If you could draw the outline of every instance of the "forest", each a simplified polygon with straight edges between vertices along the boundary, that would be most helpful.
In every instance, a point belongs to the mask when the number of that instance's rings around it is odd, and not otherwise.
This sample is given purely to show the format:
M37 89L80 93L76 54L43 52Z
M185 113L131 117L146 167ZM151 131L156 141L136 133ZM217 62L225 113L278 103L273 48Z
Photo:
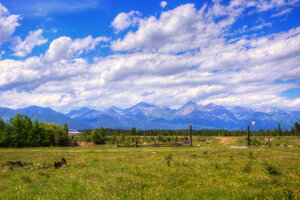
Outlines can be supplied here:
M49 146L68 146L70 141L68 134L68 127L66 123L64 126L51 123L41 122L36 120L32 121L29 116L23 116L22 114L18 114L15 116L10 118L8 122L4 122L0 117L0 147L26 147Z
M104 129L102 128L102 132L104 131L106 136L119 136L123 135L130 136L189 136L189 129L180 129L176 130L162 129L139 130L134 127L130 130L118 129L112 129L108 128ZM298 122L295 122L293 127L289 130L285 129L283 131L279 123L274 129L269 129L265 130L263 129L251 131L251 134L258 136L300 136L300 126ZM246 126L245 129L237 130L215 129L210 129L192 130L194 136L243 136L247 134ZM86 130L82 130L83 134L91 135L94 129L88 129Z

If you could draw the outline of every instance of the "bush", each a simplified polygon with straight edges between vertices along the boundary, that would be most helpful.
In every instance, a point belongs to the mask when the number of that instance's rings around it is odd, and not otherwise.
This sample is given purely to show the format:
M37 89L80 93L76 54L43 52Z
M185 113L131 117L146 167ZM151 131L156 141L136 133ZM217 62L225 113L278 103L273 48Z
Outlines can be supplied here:
M172 159L172 154L169 154L165 156L166 163L169 168L170 166L170 162Z
M266 169L270 175L280 175L280 172L276 169L277 168L272 165L266 162L264 164Z
M158 135L157 140L161 142L165 142L166 141L164 137L163 136L159 136Z

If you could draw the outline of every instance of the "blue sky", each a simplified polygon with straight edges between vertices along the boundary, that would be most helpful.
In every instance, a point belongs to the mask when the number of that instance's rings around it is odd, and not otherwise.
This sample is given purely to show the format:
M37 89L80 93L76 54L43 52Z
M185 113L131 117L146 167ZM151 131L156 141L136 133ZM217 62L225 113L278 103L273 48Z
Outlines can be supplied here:
M98 109L114 106L126 107L144 101L163 106L177 107L190 100L203 104L212 103L228 106L244 106L253 108L276 107L300 111L300 1L295 0L248 1L244 0L222 1L186 1L182 0L162 1L139 1L77 0L53 1L39 0L0 0L0 106L4 107L17 108L35 105L53 108L64 112L85 106Z

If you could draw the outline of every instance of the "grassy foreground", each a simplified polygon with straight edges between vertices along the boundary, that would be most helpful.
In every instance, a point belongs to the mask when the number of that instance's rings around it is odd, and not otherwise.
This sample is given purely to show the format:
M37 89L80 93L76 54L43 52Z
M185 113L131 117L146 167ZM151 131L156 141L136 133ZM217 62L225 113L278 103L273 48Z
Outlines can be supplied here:
M194 147L176 148L172 147L148 148L117 148L113 146L74 147L58 148L44 148L0 149L0 164L10 161L20 160L26 164L22 167L0 166L0 199L142 199L282 199L300 199L300 137L276 137L270 149L262 144L245 149L231 149L230 145L245 145L245 137L201 137L198 142L195 138ZM65 157L69 165L56 169L52 166L54 161L59 161L61 157ZM265 138L256 137L263 143Z

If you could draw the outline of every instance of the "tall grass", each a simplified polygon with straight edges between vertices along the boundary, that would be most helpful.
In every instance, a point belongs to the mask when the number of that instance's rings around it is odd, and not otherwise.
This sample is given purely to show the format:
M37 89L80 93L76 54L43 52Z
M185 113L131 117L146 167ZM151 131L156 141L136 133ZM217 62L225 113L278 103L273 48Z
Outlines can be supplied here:
M45 148L0 149L0 164L19 160L24 163L24 167L0 166L0 199L300 199L300 151L299 138L282 138L279 143L285 143L293 147L275 146L269 147L255 146L245 149L230 149L228 145L221 144L217 138L208 137L201 141L201 146L181 148L168 147L146 148L119 148L109 145L103 146L81 147ZM54 161L59 161L62 157L66 158L69 165L56 169L52 166ZM241 137L231 142L239 144L240 139L243 144L245 138ZM256 139L263 141L264 137ZM279 172L274 174L274 170Z

